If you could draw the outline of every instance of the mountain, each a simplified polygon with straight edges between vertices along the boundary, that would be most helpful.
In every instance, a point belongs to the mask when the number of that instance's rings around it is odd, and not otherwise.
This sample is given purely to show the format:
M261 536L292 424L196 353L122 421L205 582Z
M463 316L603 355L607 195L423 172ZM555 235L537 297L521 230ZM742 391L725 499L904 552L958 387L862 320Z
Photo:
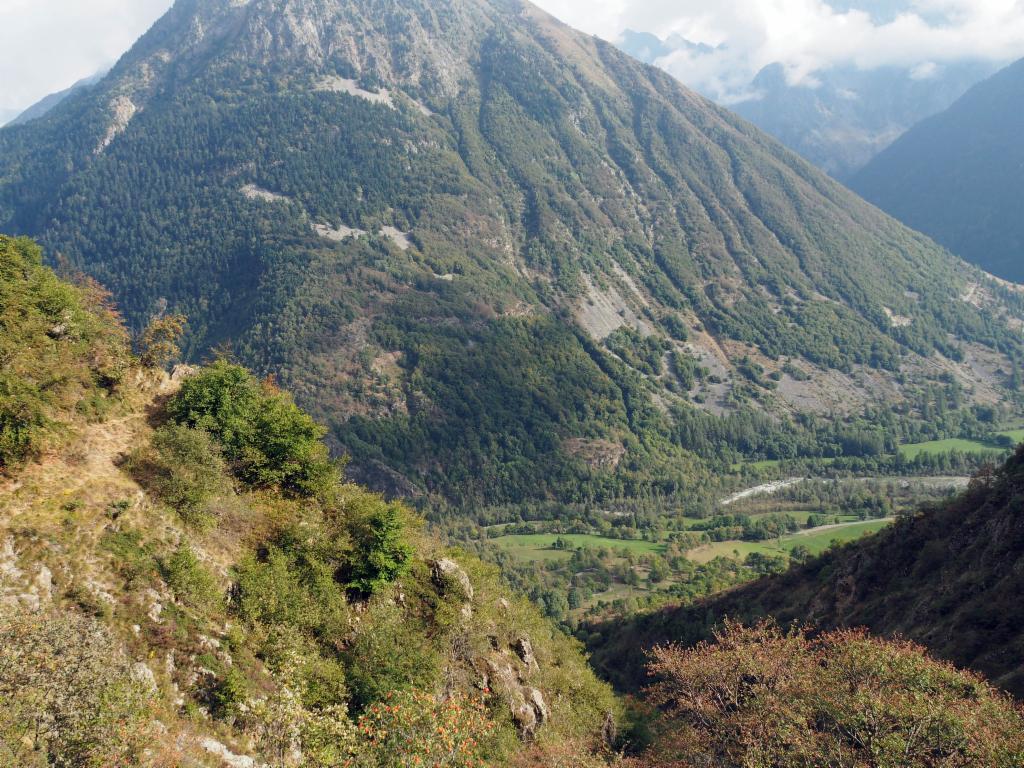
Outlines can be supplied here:
M330 428L332 446L352 456L351 476L395 495L413 497L441 514L503 504L604 503L621 498L669 500L682 508L702 505L710 487L744 458L830 457L865 450L849 433L883 428L951 437L1010 402L1024 300L867 204L753 127L652 68L518 0L270 0L200 2L180 0L97 85L64 101L42 119L0 131L0 230L37 236L53 258L89 273L112 291L134 331L169 309L189 316L188 357L199 360L214 348L279 381Z
M764 67L737 98L730 98L725 105L837 179L846 181L915 124L946 109L970 88L995 72L998 66L980 61L966 61L937 65L928 63L913 68L892 66L869 69L838 65L818 72L798 83L790 83L784 65L777 63ZM663 64L672 56L682 56L698 67L702 58L718 55L719 50L703 45L697 45L676 34L663 40L654 35L627 30L616 43L622 50L649 64ZM896 11L881 4L870 10L857 3L858 10L869 10L883 18ZM836 6L836 10L850 10L844 6Z
M133 357L119 319L95 284L70 285L42 266L40 249L29 241L0 237L0 392L0 752L2 765L34 768L52 765L105 766L385 766L400 752L411 764L469 766L553 765L569 753L585 767L605 764L597 757L613 734L618 703L588 668L577 644L501 584L493 567L447 549L426 534L411 511L340 481L314 422L280 390L223 361L206 369L177 368L172 376ZM146 358L171 349L173 332L143 351Z
M1019 171L1024 163L1024 149L1020 141L1024 120L1018 107L1024 91L1024 61L1017 62L975 87L944 112L916 126L851 180L851 187L894 216L930 236L963 258L1004 279L1024 283L1024 227L1019 216L1024 195L1024 182Z
M17 125L42 117L63 101L73 95L94 85L102 79L104 73L99 73L90 77L82 79L66 89L49 95L15 116L15 117L6 124Z
M898 636L923 644L940 657L981 672L1016 696L1024 695L1024 613L1019 598L1024 585L1024 452L1022 448L1002 469L976 478L968 492L950 503L906 517L884 533L833 550L809 563L692 606L655 613L625 624L599 626L595 664L623 686L635 686L642 677L639 649L671 641L689 644L706 638L724 616L747 622L770 616L785 626L791 622L823 628L866 628L875 635Z
M0 108L0 128L19 115L20 111L16 109L10 109Z
M815 75L813 84L789 84L781 65L769 66L760 72L751 85L756 97L732 104L731 108L837 179L847 180L903 134L922 120L944 110L971 87L993 73L995 67L986 63L967 62L938 66L925 70L885 67L863 71L854 67L837 67Z

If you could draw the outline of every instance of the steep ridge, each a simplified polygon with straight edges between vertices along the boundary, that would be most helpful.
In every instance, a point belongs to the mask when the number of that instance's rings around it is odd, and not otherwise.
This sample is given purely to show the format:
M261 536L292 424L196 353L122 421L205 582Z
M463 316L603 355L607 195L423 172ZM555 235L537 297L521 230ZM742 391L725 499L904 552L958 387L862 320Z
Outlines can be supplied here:
M851 180L851 187L892 215L923 232L967 260L1006 280L1024 283L1024 225L1019 214L1024 200L1024 184L1020 172L1024 159L1020 138L1024 123L1019 106L1024 95L1024 61L1013 64L972 89L946 111L916 126Z
M769 414L739 455L768 459L807 449L792 416L829 414L823 433L881 402L912 419L930 389L952 387L963 407L1002 403L1020 345L1021 299L867 205L747 124L598 40L581 35L520 0L261 0L201 3L179 0L98 85L65 101L45 118L0 132L0 230L28 233L111 288L133 328L169 306L190 316L189 354L221 346L261 373L272 373L331 428L334 446L352 455L353 475L397 495L424 497L438 508L544 500L575 501L632 496L680 497L712 482L706 456L695 455L692 425L702 412Z
M976 478L968 492L944 507L925 510L864 541L838 548L806 564L693 606L663 611L620 624L596 626L594 663L624 687L636 686L643 677L640 649L671 641L690 644L706 638L713 627L727 616L744 622L771 616L784 625L792 622L822 628L866 628L876 635L904 637L924 645L940 657L981 672L1017 696L1024 694L1024 611L1019 600L1024 580L1024 452L1023 448L1001 470Z

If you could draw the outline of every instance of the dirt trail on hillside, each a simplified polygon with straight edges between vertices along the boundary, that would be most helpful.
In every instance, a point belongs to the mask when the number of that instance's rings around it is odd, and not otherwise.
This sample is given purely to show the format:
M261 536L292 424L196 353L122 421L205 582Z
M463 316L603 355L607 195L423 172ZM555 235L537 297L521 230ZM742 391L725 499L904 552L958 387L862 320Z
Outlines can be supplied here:
M147 427L145 413L138 413L87 426L69 440L60 451L46 456L22 470L18 478L0 487L0 525L8 525L50 500L63 500L67 505L86 506L103 498L136 497L142 490L118 468L124 456L137 444L139 433Z
M148 429L147 410L157 398L165 396L177 389L177 383L166 377L147 386L148 402L135 408L128 414L97 423L81 426L61 447L21 470L16 478L0 484L0 527L8 527L13 524L49 527L58 522L58 516L52 514L54 505L86 509L109 505L113 501L125 501L135 505L143 498L143 491L120 467L125 456L135 447L144 443L139 437Z

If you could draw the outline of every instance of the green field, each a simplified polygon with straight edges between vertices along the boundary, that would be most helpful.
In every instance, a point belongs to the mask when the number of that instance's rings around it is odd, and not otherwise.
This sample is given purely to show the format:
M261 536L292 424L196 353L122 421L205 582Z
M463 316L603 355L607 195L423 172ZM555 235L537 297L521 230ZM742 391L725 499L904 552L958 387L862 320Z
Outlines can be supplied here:
M947 440L934 441L900 446L900 454L907 459L913 459L922 454L942 454L954 451L973 454L1000 454L1004 452L1002 449L976 441L963 439L945 439ZM1020 432L1024 436L1024 429Z
M998 433L1001 435L1009 437L1017 444L1024 442L1024 429L1017 429L1013 430L1009 430Z
M652 542L632 540L622 540L587 534L525 534L499 537L491 542L507 550L519 559L527 561L569 559L573 550L558 550L553 548L555 541L561 539L570 543L573 548L607 548L613 551L624 549L640 554L660 554L665 548L663 544Z
M819 554L827 550L833 541L848 542L879 531L891 524L892 520L872 520L846 523L836 527L815 529L764 542L727 541L710 544L691 551L688 556L696 562L706 563L718 557L734 557L738 553L741 559L754 552L774 555L787 553L797 546L803 545L813 554Z

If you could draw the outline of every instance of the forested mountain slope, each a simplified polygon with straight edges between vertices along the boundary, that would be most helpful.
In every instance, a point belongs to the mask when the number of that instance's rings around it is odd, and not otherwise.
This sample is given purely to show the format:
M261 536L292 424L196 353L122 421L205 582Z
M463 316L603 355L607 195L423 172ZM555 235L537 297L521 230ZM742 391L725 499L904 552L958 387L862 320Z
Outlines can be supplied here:
M1024 161L1024 115L1019 107L1024 96L1024 61L1020 61L973 88L948 110L916 126L851 180L852 188L900 220L934 238L958 255L1009 281L1024 282L1024 181L1020 170Z
M771 616L784 625L791 622L823 628L866 628L875 635L904 637L923 644L940 657L981 672L1019 697L1024 691L1024 609L1019 598L1024 588L1024 452L1024 448L999 471L976 479L968 492L947 506L925 510L868 539L842 547L806 564L693 606L655 613L628 622L597 627L595 664L623 686L635 686L642 677L639 649L670 641L688 644L705 639L724 616L745 622Z
M333 445L353 455L353 475L396 494L429 498L435 506L659 496L686 498L737 459L842 453L844 419L881 404L896 418L921 418L939 396L952 411L1003 403L1021 347L1022 296L990 281L865 203L741 120L598 40L582 36L521 0L251 0L179 1L97 86L68 99L42 120L0 131L0 230L36 235L51 253L99 279L112 290L135 329L168 307L189 315L189 354L220 346L261 373L271 373L330 426Z

